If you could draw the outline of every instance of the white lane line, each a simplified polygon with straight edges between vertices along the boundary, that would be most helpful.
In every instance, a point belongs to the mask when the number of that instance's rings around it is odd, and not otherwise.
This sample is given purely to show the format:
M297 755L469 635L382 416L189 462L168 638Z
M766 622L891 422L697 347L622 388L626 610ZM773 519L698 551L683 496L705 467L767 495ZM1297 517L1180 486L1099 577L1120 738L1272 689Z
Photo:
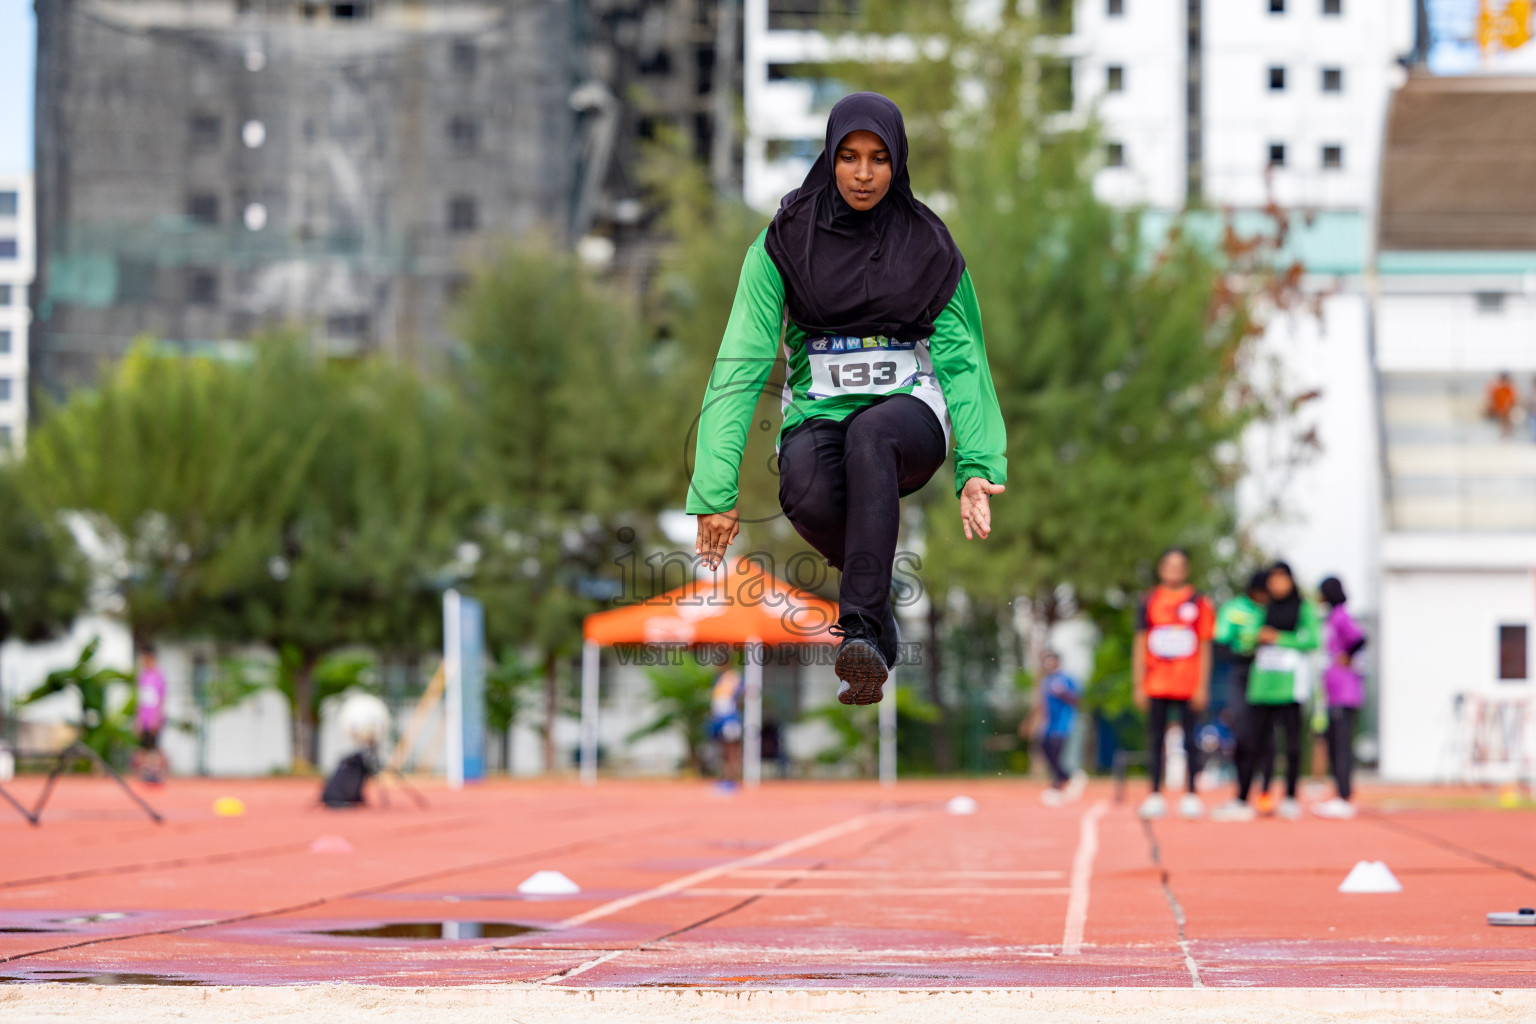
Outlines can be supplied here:
M879 818L888 816L867 814L858 816L782 843L753 855L695 872L644 891L617 899L568 918L551 926L550 931L576 927L661 897L672 895L743 868L762 865L864 828Z
M848 897L889 896L1032 896L1069 894L1070 890L1062 887L1010 888L943 887L912 887L890 888L859 887L837 888L815 888L794 886L785 888L691 888L683 894L691 896L758 896L766 898L843 896Z
M568 971L558 972L548 977L541 979L538 984L551 984L574 977L603 964L617 957L630 949L621 949L611 950Z
M880 872L882 878L891 879L906 876L929 878L985 879L1010 880L1055 880L1065 878L1066 872L1056 870L1028 871L946 870L924 871L902 871ZM731 872L732 875L751 878L791 879L813 877L820 879L842 878L855 879L866 879L870 877L870 871L842 870L771 869L746 869Z
M1069 897L1062 946L1062 955L1079 955L1081 951L1089 904L1089 893L1093 864L1098 848L1098 821L1107 811L1107 802L1100 800L1084 812L1081 820L1079 844L1074 858L1069 885Z

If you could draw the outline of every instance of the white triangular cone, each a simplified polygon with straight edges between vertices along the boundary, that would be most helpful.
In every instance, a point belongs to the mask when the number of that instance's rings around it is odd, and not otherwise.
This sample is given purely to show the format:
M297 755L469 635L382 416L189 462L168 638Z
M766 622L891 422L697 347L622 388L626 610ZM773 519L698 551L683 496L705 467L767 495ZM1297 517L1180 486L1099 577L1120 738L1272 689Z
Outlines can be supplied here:
M518 886L519 893L530 895L570 895L580 893L580 887L563 873L553 870L539 870Z
M978 804L973 798L963 795L957 795L949 800L946 805L947 812L956 815L966 815L975 814L978 808Z
M1378 861L1360 861L1354 866L1337 890L1342 893L1396 893L1402 891L1402 886L1384 862Z

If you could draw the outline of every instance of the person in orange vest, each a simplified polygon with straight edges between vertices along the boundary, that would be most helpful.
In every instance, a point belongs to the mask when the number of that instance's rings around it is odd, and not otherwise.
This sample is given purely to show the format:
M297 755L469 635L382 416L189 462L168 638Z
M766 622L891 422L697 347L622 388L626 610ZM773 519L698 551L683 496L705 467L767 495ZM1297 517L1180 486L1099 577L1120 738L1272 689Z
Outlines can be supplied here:
M1166 550L1156 563L1159 582L1138 607L1132 669L1136 705L1148 713L1150 735L1149 768L1152 790L1138 811L1146 821L1163 818L1167 809L1162 791L1166 735L1171 716L1177 714L1183 728L1187 791L1179 805L1180 815L1191 820L1203 815L1203 805L1195 792L1199 758L1197 720L1208 700L1215 613L1211 601L1190 585L1188 552L1176 547Z
M1502 371L1488 389L1486 401L1485 415L1497 423L1503 436L1509 436L1513 429L1513 414L1518 404L1518 395L1509 373Z

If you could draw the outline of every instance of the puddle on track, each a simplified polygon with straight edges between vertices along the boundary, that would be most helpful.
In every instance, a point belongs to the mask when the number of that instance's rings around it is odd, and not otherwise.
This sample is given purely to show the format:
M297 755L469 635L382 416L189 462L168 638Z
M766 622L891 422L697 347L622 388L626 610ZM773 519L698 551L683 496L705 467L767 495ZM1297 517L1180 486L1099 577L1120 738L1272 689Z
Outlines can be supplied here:
M144 973L90 973L62 970L36 971L29 975L0 975L0 983L17 984L63 983L72 984L162 986L204 986L212 983L196 979L179 976Z
M408 922L389 922L371 927L330 929L306 931L302 934L352 938L377 938L419 940L462 940L511 937L544 930L543 928L502 921L447 921L433 922L412 921Z
M67 933L70 929L58 928L28 927L0 927L0 934L54 934Z
M123 912L98 912L65 918L61 917L39 918L30 914L25 917L40 923L35 924L0 925L0 935L13 934L71 934L80 931L78 926L109 923L130 918L130 914Z

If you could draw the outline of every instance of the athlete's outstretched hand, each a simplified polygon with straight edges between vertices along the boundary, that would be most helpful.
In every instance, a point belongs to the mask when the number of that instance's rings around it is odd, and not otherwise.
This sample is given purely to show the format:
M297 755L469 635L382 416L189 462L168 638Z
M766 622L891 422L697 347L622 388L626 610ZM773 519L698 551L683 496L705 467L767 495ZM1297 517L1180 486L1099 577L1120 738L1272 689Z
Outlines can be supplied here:
M733 508L724 513L716 514L702 514L698 516L698 531L696 543L696 555L702 556L704 567L713 570L719 566L726 550L739 533L739 518L737 510Z
M972 477L967 480L962 489L960 496L961 517L966 538L970 540L977 536L984 539L989 535L991 525L989 496L1002 493L1006 489L1004 485L992 483L980 477Z

